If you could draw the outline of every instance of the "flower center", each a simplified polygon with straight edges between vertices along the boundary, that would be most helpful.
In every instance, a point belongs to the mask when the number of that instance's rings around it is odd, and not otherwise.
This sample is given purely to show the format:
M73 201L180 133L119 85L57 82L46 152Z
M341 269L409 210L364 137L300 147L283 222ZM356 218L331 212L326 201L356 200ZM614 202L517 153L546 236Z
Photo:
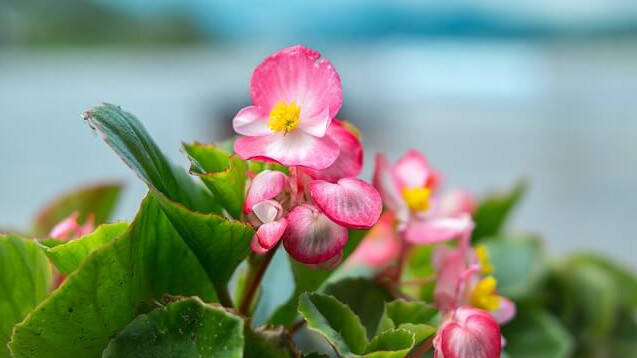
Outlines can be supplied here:
M470 295L470 302L472 306L483 309L489 311L494 311L498 309L500 302L500 298L495 292L497 282L492 276L488 276L479 281L472 291Z
M488 252L485 246L481 244L477 244L475 248L475 252L478 259L480 263L481 269L481 273L485 275L490 274L495 270L490 262L490 261Z
M282 101L276 104L270 112L269 117L271 119L268 123L268 127L275 132L282 132L284 135L294 130L299 125L301 108L293 101L289 103Z
M414 211L424 211L429 209L430 205L430 196L431 192L429 188L423 187L416 187L414 188L407 188L403 189L402 194L403 198L407 204L410 209Z

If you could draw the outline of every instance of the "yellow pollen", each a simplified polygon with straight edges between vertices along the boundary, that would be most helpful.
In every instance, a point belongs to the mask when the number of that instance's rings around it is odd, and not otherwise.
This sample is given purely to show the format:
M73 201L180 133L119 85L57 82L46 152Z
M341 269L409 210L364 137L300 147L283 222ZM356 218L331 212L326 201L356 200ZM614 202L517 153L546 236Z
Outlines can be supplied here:
M413 188L406 188L402 190L402 195L408 206L411 210L416 211L424 211L429 209L430 205L430 196L431 192L430 189L423 187L417 187Z
M493 273L494 268L490 262L489 255L487 250L485 246L481 244L477 244L475 248L475 252L478 259L480 263L481 269L481 274L486 275Z
M470 302L472 306L483 309L489 311L494 311L498 309L500 302L500 298L495 292L497 282L492 276L488 276L479 281L473 290L470 295Z
M268 127L275 132L282 132L284 135L294 130L299 125L301 108L293 101L289 103L282 101L276 104L270 112L269 117L271 119L268 123Z

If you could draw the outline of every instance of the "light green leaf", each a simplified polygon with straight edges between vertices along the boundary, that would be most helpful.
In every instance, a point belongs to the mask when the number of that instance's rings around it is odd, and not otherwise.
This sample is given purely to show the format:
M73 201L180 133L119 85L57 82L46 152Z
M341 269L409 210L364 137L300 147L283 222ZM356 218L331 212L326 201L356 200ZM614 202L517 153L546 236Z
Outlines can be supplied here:
M170 358L174 357L213 358L219 357L238 358L243 357L244 338L243 334L244 322L240 317L227 312L221 308L207 305L197 298L189 298L169 304L147 314L143 314L137 317L112 339L102 354L102 358L122 358L126 357L143 358Z
M532 309L521 309L514 320L508 324L502 327L502 334L507 339L506 352L512 358L565 358L570 357L573 347L572 338L558 320L548 313L540 310Z
M411 249L407 255L406 263L402 273L401 281L405 282L416 281L431 277L436 273L432 263L432 257L435 245L417 245ZM432 302L435 285L435 280L431 279L428 283L420 284L410 284L404 285L400 288L410 296L418 298L426 302Z
M42 244L50 247L45 249L45 253L61 273L68 275L77 268L88 255L125 232L128 227L128 223L122 222L113 224L105 224L100 226L92 233L79 238L64 242L58 242L52 247L52 243L56 241L48 240Z
M316 269L296 261L290 257L290 264L294 280L295 288L290 298L284 304L277 308L269 320L269 323L276 325L283 325L288 327L295 323L295 320L298 316L297 308L299 296L305 292L312 292L318 290L330 277L335 272L332 270L326 270ZM350 229L348 233L348 241L343 251L343 261L345 261L358 245L366 234L368 230L354 230Z
M192 181L184 171L173 166L158 148L135 117L116 106L105 104L87 112L86 118L93 128L97 129L112 148L148 185L154 197L158 199L161 207L182 238L191 249L215 285L219 297L225 305L231 305L226 286L227 282L239 263L248 255L252 229L244 223L228 220L209 212L220 211L208 190Z
M548 272L547 258L541 243L538 239L530 237L502 237L484 242L488 252L490 260L494 268L494 276L497 280L499 293L514 300L519 300L526 299L539 293L539 287L545 278Z
M10 358L6 345L10 337L14 325L23 320L30 311L45 298L51 284L51 273L49 264L43 252L34 242L11 235L0 235L0 358Z
M206 300L215 300L214 289L199 261L175 230L153 197L148 196L143 202L137 216L126 232L90 254L59 288L41 304L21 323L15 329L9 346L16 358L31 357L35 358L62 357L98 357L108 343L109 339L139 314L146 312L149 303L165 294L192 296L199 296Z
M184 144L183 147L192 164L190 170L191 174L197 175L220 202L230 215L236 219L241 217L243 203L245 199L247 163L235 155L230 155L222 150L213 145L209 145L198 143L192 144Z
M416 345L435 333L436 329L430 325L430 321L437 315L438 311L426 303L418 301L409 302L402 300L396 300L386 304L382 315L378 325L377 333L381 333L390 329L399 328L407 330L414 333Z
M473 216L474 221L476 225L472 235L473 242L478 242L485 238L494 236L500 234L513 210L517 205L523 196L527 189L527 183L524 181L519 181L509 192L498 193L494 193L487 196L480 202Z
M401 329L395 330L391 329L384 332L368 342L366 336L365 329L362 325L359 318L354 314L348 306L340 302L331 296L314 293L303 293L299 299L299 311L305 318L308 328L321 334L334 348L339 356L347 358L367 357L384 358L403 357L414 345L414 334L406 330Z
M111 215L122 189L122 185L118 183L103 183L82 188L63 195L47 205L37 215L32 225L32 232L35 237L46 237L55 225L76 211L79 213L78 222L83 225L90 214L94 215L94 225L99 225L107 221Z
M384 308L386 303L393 299L392 295L383 287L371 280L362 278L347 278L340 281L332 283L328 283L323 292L333 296L341 302L349 306L352 310L360 319L367 332L367 337L372 337L376 334L376 330Z

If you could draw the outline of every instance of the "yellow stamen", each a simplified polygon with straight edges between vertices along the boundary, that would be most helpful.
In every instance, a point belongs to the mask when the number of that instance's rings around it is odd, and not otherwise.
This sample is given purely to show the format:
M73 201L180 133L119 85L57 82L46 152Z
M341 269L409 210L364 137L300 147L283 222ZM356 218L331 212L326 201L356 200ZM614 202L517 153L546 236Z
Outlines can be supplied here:
M493 273L494 269L494 268L490 262L489 255L487 250L485 246L481 244L477 244L479 245L476 245L475 250L476 255L479 260L481 268L481 272L483 275L487 275Z
M472 306L483 309L489 311L494 311L498 309L500 302L500 298L495 292L497 282L492 276L488 276L479 281L473 290L470 295L470 302Z
M282 101L276 104L270 112L269 117L271 120L267 123L270 129L275 132L282 132L284 135L294 130L299 125L301 108L293 101L289 103Z
M403 189L402 194L403 197L410 209L414 211L424 211L429 209L430 205L430 196L431 192L430 189L423 187L417 187L413 188L407 188Z

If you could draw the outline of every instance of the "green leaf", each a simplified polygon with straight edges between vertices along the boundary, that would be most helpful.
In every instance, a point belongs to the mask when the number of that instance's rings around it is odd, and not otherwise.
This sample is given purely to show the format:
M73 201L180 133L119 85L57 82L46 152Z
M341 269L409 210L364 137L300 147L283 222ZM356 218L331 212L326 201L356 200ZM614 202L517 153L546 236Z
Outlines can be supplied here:
M316 269L296 261L290 257L289 259L292 272L294 278L295 288L290 298L284 304L277 308L269 319L269 324L282 325L288 327L294 324L298 314L297 309L299 296L305 292L312 292L318 290L328 279L336 271L330 270L324 270ZM367 230L354 230L350 229L348 233L348 241L343 251L343 262L352 253L367 233Z
M191 173L200 177L203 182L221 203L231 216L238 220L241 216L243 204L245 199L247 163L235 155L230 155L222 150L213 145L207 145L199 143L192 144L184 144L183 147L192 164L190 171Z
M432 277L436 273L432 263L432 257L435 245L417 245L412 248L407 255L406 263L402 273L401 281L405 282L421 280L425 278ZM402 286L402 290L406 293L412 296L420 299L426 302L432 302L434 299L435 280L431 279L428 283L420 284L408 284Z
M213 197L205 188L193 182L184 171L173 166L158 148L135 117L116 106L106 104L87 112L86 120L102 134L105 140L136 173L143 180L147 183L154 197L158 199L161 207L182 238L191 249L215 285L219 297L226 306L231 304L226 286L227 282L239 263L248 255L252 229L244 223L227 220L210 212L219 210L214 202Z
M494 236L500 234L508 219L511 213L523 196L527 189L527 183L524 181L520 181L508 192L490 194L480 202L473 216L475 224L475 230L473 231L472 238L474 242L478 242L485 238Z
M219 357L238 358L243 357L244 338L243 333L244 322L241 318L218 307L207 305L197 298L187 298L151 312L137 317L112 339L102 354L102 358L110 358L133 357L137 358L186 357Z
M361 357L375 357L379 358L402 357L411 350L414 344L414 334L408 331L400 329L396 330L390 329L375 337L371 342L367 341L365 330L360 320L347 305L340 302L331 296L314 293L303 293L299 299L299 312L305 317L308 328L321 334L335 349L339 356L348 358Z
M31 357L35 358L60 357L98 357L108 343L109 339L139 314L144 313L150 302L166 294L190 296L199 296L206 300L215 300L214 289L199 261L175 230L153 196L148 196L143 202L137 216L126 232L93 252L81 264L68 278L62 286L55 291L22 322L15 329L9 346L16 358Z
M352 310L360 319L367 332L367 337L373 337L376 332L385 304L393 299L392 295L383 287L371 280L360 278L348 278L340 281L328 284L325 288L324 293L333 296L341 302L349 306Z
M427 304L419 301L409 302L402 300L396 300L386 304L381 318L378 325L377 334L391 329L400 328L414 333L416 345L436 332L436 329L430 325L430 321L437 315L438 311L434 308Z
M93 129L100 133L104 140L137 175L150 187L154 188L172 200L182 204L192 210L207 213L219 210L211 194L193 181L182 169L175 166L169 161L156 145L137 118L133 115L112 104L104 104L85 112L85 119Z
M637 275L627 267L624 267L612 260L596 254L588 253L580 253L572 256L570 262L574 265L579 265L583 264L595 266L611 277L616 286L616 290L623 305L637 309Z
M526 299L539 293L539 287L545 278L548 272L547 259L541 243L538 239L530 237L503 237L484 242L488 252L490 260L494 268L494 276L498 283L498 289L499 293L506 297L516 300Z
M47 205L37 215L32 225L32 232L35 237L46 237L56 224L63 220L76 211L79 213L78 221L81 225L85 222L89 215L94 215L94 224L99 225L105 222L109 219L122 190L121 184L117 183L105 183L85 187L63 195Z
M46 254L60 272L67 275L74 271L88 255L125 232L128 227L128 223L122 222L113 224L105 224L100 226L92 233L79 238L64 242L58 242L52 247L54 240L48 240L42 244L48 246L45 250Z
M558 320L548 313L537 309L521 309L514 320L508 324L502 327L502 334L507 339L506 351L511 358L534 358L538 357L547 358L565 358L570 357L573 347L572 338Z
M292 338L284 327L274 327L266 326L254 329L247 326L244 332L246 343L244 353L244 358L290 358L299 357L301 354L293 343Z
M51 283L51 273L49 264L41 249L34 242L11 235L0 235L0 357L5 358L10 357L6 345L9 340L14 325L19 322L38 304L46 297Z

